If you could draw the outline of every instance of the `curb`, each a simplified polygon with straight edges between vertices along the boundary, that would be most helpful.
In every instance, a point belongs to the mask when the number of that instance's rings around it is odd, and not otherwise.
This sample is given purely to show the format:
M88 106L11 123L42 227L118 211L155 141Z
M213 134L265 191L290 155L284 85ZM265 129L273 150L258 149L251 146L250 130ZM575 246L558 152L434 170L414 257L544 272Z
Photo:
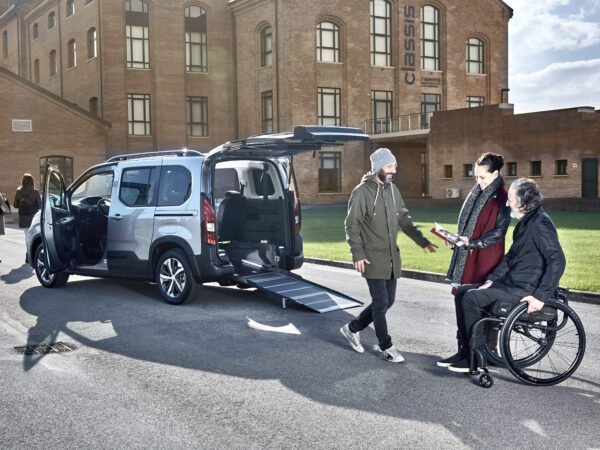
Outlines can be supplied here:
M425 281L448 284L445 279L444 275L439 273L415 270L408 270L402 269L402 277L407 278ZM589 292L576 290L569 290L568 297L569 301L584 303L595 304L600 305L600 293ZM354 270L352 263L348 262L323 259L317 258L305 257L304 262L308 263L324 265L346 269Z

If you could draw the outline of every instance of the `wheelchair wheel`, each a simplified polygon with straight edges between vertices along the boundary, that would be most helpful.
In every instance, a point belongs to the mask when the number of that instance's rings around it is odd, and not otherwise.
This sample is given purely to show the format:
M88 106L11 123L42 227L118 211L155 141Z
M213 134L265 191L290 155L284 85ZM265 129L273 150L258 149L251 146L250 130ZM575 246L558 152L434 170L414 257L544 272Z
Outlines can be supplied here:
M552 385L562 382L574 373L583 358L586 341L584 328L577 314L568 306L561 302L550 300L545 304L546 312L553 311L553 317L539 313L526 314L528 303L523 303L513 309L504 322L501 335L502 355L509 370L519 379L527 383L535 385Z

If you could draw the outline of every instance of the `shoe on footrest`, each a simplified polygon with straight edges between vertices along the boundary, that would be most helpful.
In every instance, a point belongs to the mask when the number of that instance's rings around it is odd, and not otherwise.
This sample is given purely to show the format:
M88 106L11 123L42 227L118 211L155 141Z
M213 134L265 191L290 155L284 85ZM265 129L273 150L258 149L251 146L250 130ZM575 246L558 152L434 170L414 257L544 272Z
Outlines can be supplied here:
M437 366L442 367L447 367L462 360L463 359L467 356L468 356L468 352L462 351L460 351L455 354L445 359L443 359L439 361L436 362Z

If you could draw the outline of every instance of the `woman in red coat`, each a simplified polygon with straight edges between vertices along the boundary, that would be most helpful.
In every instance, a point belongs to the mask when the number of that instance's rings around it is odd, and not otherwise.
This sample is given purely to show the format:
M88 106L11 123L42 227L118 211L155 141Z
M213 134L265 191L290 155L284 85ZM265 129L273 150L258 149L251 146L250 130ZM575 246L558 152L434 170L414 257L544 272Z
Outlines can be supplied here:
M488 275L503 258L505 249L505 235L511 220L510 209L506 204L507 194L500 171L504 163L502 155L488 153L482 154L475 164L475 175L476 183L466 198L460 211L457 233L467 245L454 248L447 276L453 288L451 294L455 294L457 288L462 285L483 283ZM437 363L439 366L446 367L465 357L466 337L457 332L458 348L458 353ZM497 339L497 332L487 330L491 339Z

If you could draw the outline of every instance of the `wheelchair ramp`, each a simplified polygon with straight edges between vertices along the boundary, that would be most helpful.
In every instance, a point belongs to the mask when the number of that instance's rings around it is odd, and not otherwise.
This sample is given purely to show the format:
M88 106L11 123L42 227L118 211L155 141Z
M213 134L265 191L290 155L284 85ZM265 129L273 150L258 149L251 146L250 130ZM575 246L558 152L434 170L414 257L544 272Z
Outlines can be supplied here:
M306 280L299 276L282 270L278 270L247 275L239 277L247 284L264 292L280 297L284 308L288 300L304 306L310 309L321 313L361 306L363 303L336 291L319 285Z

